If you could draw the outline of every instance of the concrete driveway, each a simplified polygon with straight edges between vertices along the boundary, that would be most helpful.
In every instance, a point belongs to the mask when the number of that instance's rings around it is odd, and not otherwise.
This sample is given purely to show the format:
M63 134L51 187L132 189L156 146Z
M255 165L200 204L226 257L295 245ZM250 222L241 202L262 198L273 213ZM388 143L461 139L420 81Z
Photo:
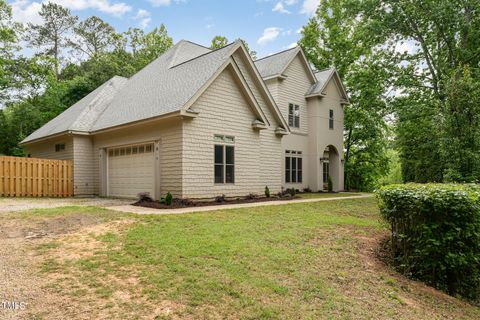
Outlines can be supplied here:
M121 206L128 205L134 202L136 200L128 199L118 199L96 198L0 198L0 213L17 211L21 211L33 209L52 208L67 206L95 206L102 207Z

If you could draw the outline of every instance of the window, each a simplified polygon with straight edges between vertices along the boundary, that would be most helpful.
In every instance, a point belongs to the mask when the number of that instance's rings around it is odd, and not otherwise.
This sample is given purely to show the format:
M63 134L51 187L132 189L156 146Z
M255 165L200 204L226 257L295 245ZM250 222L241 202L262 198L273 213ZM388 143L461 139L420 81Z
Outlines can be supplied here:
M334 128L334 113L332 109L330 109L329 112L329 129L333 130Z
M228 145L234 142L234 137L230 136L216 135L214 137L214 141L225 143L223 144L214 144L214 182L223 184L224 183L234 183L235 178L234 159L234 145Z
M109 148L108 155L111 157L125 156L134 155L141 153L152 153L153 151L153 144L144 144L146 145L141 145L125 147L110 149Z
M303 169L302 152L300 151L296 151L286 150L285 165L285 183L302 183L302 173Z
M323 183L328 183L329 169L329 163L327 162L323 162Z
M215 145L214 157L215 159L214 169L215 179L215 183L234 183L234 147L226 145Z
M55 151L57 152L64 151L65 149L65 144L63 143L61 144L55 144Z
M292 127L299 128L300 126L300 109L299 105L289 104L289 111L288 116L289 126Z

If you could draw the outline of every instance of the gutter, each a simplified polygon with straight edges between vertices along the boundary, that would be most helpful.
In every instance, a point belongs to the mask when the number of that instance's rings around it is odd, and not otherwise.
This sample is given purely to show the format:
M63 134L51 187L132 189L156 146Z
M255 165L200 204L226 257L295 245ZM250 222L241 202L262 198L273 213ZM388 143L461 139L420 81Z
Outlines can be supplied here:
M92 131L87 131L67 130L57 133L52 134L35 139L24 142L24 141L20 142L19 145L27 145L65 135L81 135L85 136L98 134L132 126L145 122L146 123L162 119L171 118L178 116L181 117L186 117L190 118L195 117L199 113L191 112L183 112L180 110L175 111L158 116L127 123L103 129L96 130Z

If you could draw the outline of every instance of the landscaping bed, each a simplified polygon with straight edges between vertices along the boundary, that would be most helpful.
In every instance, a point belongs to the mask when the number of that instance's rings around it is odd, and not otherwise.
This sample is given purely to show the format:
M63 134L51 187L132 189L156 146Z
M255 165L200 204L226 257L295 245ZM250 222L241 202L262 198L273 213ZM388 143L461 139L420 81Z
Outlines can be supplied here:
M197 200L177 198L173 198L171 194L169 193L159 201L152 199L149 194L145 193L138 194L139 200L131 205L149 208L164 209L172 209L193 207L216 206L235 204L251 203L262 202L281 201L297 199L303 199L324 198L361 195L357 193L319 192L304 191L300 192L299 190L286 189L274 195L270 195L269 191L265 193L265 196L256 194L250 194L244 197L228 198L224 195L217 196L215 199L201 199Z
M217 205L219 206L223 205L236 204L249 203L262 202L290 200L295 199L301 199L301 196L291 196L287 197L257 197L245 198L225 199L220 201L214 200L200 200L196 201L185 199L173 199L172 204L168 205L159 201L140 200L132 204L138 206L150 208L163 209L170 209L181 208L194 207L213 206Z

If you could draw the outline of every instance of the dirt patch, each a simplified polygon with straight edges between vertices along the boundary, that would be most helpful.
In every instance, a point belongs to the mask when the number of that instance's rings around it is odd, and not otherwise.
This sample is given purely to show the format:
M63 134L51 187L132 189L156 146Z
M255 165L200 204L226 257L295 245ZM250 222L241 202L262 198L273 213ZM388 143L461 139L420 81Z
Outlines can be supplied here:
M43 298L41 304L35 303L30 309L28 315L32 317L55 319L151 319L180 319L179 314L183 314L186 306L174 301L158 298L154 301L142 292L143 288L135 269L126 268L118 272L112 273L105 270L109 265L95 266L96 258L102 257L108 251L117 250L122 243L119 239L135 220L129 219L123 219L104 223L84 225L78 230L61 235L47 237L36 241L29 247L38 253L32 256L32 263L41 275L41 285Z
M22 238L31 239L64 234L86 227L97 224L105 220L99 216L91 215L71 215L67 216L63 216L52 218L47 218L29 222L22 219L13 219L5 221L1 224L0 235L0 239L15 239Z
M40 252L47 250L52 250L58 246L62 237L70 237L74 240L73 234L82 234L87 229L87 234L91 231L106 232L111 227L115 227L114 222L105 223L105 219L92 214L76 214L64 216L44 218L26 219L13 218L0 220L0 319L66 319L70 310L76 310L75 306L69 304L65 296L57 293L55 287L43 273L39 272L40 266L54 267L55 262L48 256L48 261ZM78 252L65 250L66 254L81 258L81 252L94 252L96 245L80 241L73 246ZM60 272L59 277L65 277L69 276Z

